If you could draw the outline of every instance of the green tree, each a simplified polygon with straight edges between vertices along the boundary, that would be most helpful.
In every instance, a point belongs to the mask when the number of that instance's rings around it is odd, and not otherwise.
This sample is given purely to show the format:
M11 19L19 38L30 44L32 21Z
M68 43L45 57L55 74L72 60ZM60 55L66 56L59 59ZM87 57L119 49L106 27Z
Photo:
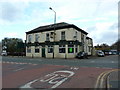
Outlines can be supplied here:
M25 43L23 43L23 40L18 38L4 38L2 41L2 46L6 46L6 48L7 46L6 51L10 53L19 52L25 52Z

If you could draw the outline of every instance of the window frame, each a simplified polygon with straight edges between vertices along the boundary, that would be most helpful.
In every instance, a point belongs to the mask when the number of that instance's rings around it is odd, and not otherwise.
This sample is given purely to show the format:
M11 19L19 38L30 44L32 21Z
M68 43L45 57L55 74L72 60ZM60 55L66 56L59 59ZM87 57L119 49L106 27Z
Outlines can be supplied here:
M50 41L50 34L48 33L46 33L46 41Z
M78 53L78 45L75 45L75 52Z
M66 53L66 46L64 45L59 45L59 53Z
M31 47L27 47L27 53L31 53Z
M35 34L35 42L38 42L39 40L39 34Z
M28 35L28 42L32 42L32 35Z
M68 53L73 53L74 53L74 45L68 45ZM72 51L72 52L70 50L71 47Z
M48 45L48 53L53 53L53 45Z
M61 40L65 40L65 31L62 31L61 34Z
M35 47L35 53L40 53L40 48L39 47ZM36 51L37 50L39 51Z

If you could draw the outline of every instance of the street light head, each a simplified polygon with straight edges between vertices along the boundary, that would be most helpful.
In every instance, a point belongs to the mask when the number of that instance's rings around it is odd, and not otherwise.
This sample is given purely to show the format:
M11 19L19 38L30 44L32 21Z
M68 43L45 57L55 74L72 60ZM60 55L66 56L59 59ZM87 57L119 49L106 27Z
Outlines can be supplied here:
M51 6L49 9L52 10Z

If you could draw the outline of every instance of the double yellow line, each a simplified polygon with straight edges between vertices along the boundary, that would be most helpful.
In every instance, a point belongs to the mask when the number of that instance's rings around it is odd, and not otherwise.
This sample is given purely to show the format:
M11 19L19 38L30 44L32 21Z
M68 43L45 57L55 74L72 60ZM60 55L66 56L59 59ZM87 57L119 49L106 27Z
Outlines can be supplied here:
M107 76L112 72L117 71L119 71L120 69L114 69L112 70L106 71L100 74L97 79L95 86L95 89L100 88L106 88L106 83L104 85L104 80L107 80ZM108 89L109 87L109 85L107 85Z

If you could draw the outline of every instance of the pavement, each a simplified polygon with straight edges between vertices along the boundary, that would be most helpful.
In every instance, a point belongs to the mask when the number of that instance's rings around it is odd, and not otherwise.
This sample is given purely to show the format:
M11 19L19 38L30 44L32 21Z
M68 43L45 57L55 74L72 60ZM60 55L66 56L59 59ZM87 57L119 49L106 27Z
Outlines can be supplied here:
M120 89L120 81L118 75L120 73L120 69L118 70L116 70L110 73L109 74L107 78L107 86L108 90L112 90L116 88Z

